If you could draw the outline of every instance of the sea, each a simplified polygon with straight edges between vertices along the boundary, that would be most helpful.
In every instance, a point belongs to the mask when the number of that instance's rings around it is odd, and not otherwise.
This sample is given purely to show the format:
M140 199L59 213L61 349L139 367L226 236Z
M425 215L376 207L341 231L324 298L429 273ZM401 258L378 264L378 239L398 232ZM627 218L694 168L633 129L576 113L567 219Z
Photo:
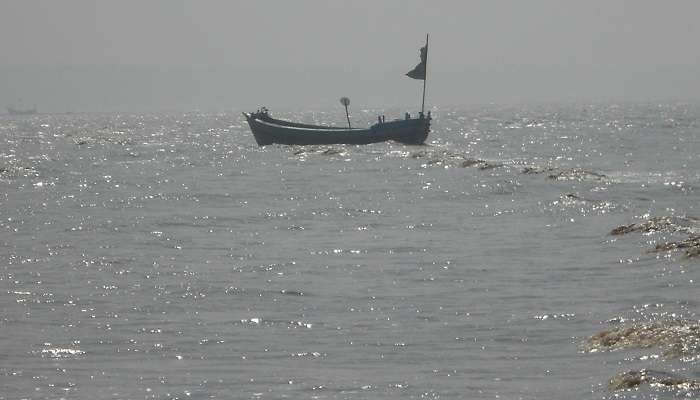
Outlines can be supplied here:
M432 132L423 147L390 142L367 145L257 146L243 116L240 109L223 112L83 113L0 116L0 399L700 399L700 102L627 103L496 105L432 108ZM274 117L306 122L343 125L343 109L271 110ZM403 118L403 109L362 109L350 113L355 126L369 125L380 116Z

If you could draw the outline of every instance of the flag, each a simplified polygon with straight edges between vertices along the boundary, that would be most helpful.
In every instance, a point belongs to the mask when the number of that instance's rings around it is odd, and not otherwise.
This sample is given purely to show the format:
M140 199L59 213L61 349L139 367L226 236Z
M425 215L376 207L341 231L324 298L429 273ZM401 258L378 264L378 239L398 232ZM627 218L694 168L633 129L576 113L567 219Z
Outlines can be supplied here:
M420 48L420 56L421 62L413 69L406 74L408 76L411 78L421 80L425 80L426 78L427 50L428 52L427 43L426 46Z

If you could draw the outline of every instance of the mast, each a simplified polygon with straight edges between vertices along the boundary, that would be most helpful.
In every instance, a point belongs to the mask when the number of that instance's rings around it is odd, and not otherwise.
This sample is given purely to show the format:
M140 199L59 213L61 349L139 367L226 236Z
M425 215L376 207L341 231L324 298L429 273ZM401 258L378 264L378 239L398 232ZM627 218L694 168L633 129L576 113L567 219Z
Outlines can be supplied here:
M422 102L421 110L421 114L424 114L425 98L426 87L427 77L427 67L428 61L427 63L428 55L428 44L429 34L426 34L426 43L425 47L426 51L425 58L425 73L423 89Z

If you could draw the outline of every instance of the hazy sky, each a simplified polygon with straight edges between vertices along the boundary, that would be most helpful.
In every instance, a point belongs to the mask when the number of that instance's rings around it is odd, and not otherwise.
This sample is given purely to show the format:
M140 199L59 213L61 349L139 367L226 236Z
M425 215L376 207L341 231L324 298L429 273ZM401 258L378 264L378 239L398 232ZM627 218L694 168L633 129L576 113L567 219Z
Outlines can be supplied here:
M348 94L358 106L400 106L417 104L421 83L402 76L418 62L418 49L430 32L428 103L439 105L510 102L700 99L700 1L589 0L585 1L506 0L474 1L353 0L205 1L159 0L144 1L0 0L0 105L35 104L41 109L59 111L134 109L205 109L256 108L263 103L281 107L320 106Z

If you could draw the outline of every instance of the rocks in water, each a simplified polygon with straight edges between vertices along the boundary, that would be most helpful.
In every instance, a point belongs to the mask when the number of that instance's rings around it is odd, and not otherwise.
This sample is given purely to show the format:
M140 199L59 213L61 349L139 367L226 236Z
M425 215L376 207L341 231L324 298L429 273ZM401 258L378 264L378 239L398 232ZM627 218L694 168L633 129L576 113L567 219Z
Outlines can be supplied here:
M685 250L685 256L689 258L694 257L700 256L700 246L696 246Z
M633 232L651 233L661 231L692 233L696 231L700 228L698 219L687 217L667 217L653 217L641 223L635 223L627 225L623 225L613 229L610 233L612 235L621 235Z
M577 181L581 182L586 181L594 181L598 182L603 181L610 181L609 177L603 174L578 168L574 168L561 170L557 168L548 165L546 166L530 165L532 166L525 166L521 171L522 174L533 175L548 173L547 178L551 180L560 181Z
M543 167L534 165L536 166L528 166L524 167L521 171L521 173L526 174L539 174L554 171L554 168L550 166Z
M462 168L475 167L481 170L486 170L504 166L505 164L479 159L470 158L464 154L456 153L445 150L436 151L423 150L411 153L410 157L416 159L424 158L428 160L421 166L448 165L462 166Z
M638 371L633 370L621 373L610 379L608 386L610 390L615 391L635 388L643 384L648 384L653 387L686 391L695 391L700 390L700 381L681 377L673 376L666 373L643 369Z
M333 155L344 154L344 151L341 149L332 148L328 148L321 152L321 154L326 155Z
M621 325L608 330L602 331L590 337L580 345L580 350L590 353L628 349L646 349L657 348L662 349L662 356L666 359L680 360L686 362L696 362L700 357L700 321L684 319L670 319L646 323L636 323L625 326ZM700 390L700 381L672 375L667 373L643 369L629 371L617 374L609 380L608 386L609 390L614 391L635 389L644 384L648 385L653 388L692 393ZM659 356L644 355L640 360L653 359Z
M613 201L605 200L600 200L593 198L585 197L577 193L563 193L558 197L560 198L550 203L552 207L562 207L571 208L585 215L592 213L605 214L610 212L619 207L619 204Z
M425 149L425 150L416 151L409 154L410 158L417 159L433 159L438 160L436 159L453 158L465 158L462 154L453 153L449 151L445 150L429 150Z
M462 162L462 167L468 167L473 166L478 164L483 161L482 160L472 159L467 159Z
M564 202L574 202L592 203L593 201L580 197L578 194L572 193L565 193L567 194L562 194L560 197L563 203Z
M599 332L586 340L580 347L582 351L592 353L603 351L610 351L633 348L649 348L658 347L663 349L663 356L667 358L694 359L700 357L700 322L680 319L647 323L639 323L628 326L621 326Z
M689 258L694 257L700 255L700 235L696 236L693 236L681 241L674 242L670 242L662 244L657 245L654 250L651 250L651 252L669 251L679 249L685 249L684 255Z
M328 147L323 146L319 147L315 146L304 146L293 151L293 155L302 157L306 156L310 154L317 154L330 156L337 155L343 156L347 154L344 148Z
M503 164L499 163L495 163L483 160L477 159L467 159L463 161L461 166L465 168L468 167L474 166L481 170L491 169L503 166Z
M612 235L621 235L637 231L642 231L640 232L647 233L654 232L668 229L674 225L669 217L654 217L642 223L635 223L627 225L623 225L613 229L610 233Z
M416 159L427 159L425 166L426 165L432 165L450 163L458 163L467 158L464 154L456 153L446 150L419 150L421 151L414 152L410 154L410 157Z
M631 388L636 387L647 381L647 377L645 373L645 369L640 371L629 371L621 373L617 375L610 379L608 386L609 389L613 391L627 389Z
M577 168L565 170L555 173L548 175L549 179L561 181L569 181L573 180L580 181L596 181L607 180L608 178L606 175L594 172L584 170Z
M685 257L690 258L700 256L700 236L698 232L700 229L700 220L689 217L652 217L646 221L632 224L619 226L610 231L610 235L621 235L633 232L651 233L662 231L673 233L678 232L690 234L689 238L680 241L663 243L656 246L651 252L671 251L683 248Z
M621 235L633 232L636 230L640 230L640 228L638 228L637 224L632 224L628 225L623 225L615 228L609 233L612 235Z
M415 159L419 158L423 158L427 157L430 153L426 150L419 150L421 151L414 152L410 154L410 157Z

